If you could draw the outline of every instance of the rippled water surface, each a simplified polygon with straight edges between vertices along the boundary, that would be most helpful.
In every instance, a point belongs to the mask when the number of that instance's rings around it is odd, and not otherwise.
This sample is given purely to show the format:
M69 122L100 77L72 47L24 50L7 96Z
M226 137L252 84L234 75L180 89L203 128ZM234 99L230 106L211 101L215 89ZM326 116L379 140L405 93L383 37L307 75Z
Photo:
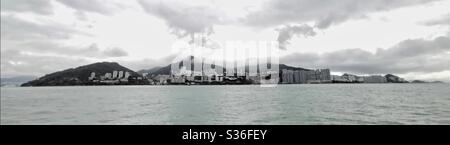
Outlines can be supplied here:
M50 87L1 88L1 124L450 124L450 84L316 84L312 85L279 85L273 88L263 88L256 85L202 86L106 86Z

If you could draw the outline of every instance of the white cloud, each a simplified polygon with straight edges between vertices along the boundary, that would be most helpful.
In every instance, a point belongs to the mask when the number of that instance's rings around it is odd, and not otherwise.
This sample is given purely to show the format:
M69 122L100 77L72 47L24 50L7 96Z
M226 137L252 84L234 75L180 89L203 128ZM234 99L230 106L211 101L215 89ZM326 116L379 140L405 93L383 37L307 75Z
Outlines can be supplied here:
M282 58L280 62L309 68L329 68L334 71L341 72L347 72L361 74L379 74L394 73L398 74L413 73L428 73L446 71L450 70L450 40L449 36L443 36L432 40L416 39L405 40L391 47L384 49L379 49L374 53L361 49L346 49L329 52L321 54L315 53L294 53Z

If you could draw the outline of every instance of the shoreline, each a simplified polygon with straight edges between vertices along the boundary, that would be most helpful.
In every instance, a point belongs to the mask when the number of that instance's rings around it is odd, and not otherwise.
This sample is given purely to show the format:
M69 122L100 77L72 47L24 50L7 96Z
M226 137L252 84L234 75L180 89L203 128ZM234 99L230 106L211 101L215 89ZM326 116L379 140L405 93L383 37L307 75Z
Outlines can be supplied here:
M180 84L167 84L165 85L66 85L46 86L3 86L0 88L15 88L20 87L18 88L37 87L80 87L99 86L188 86L186 87L193 86L257 86L262 84L194 84L190 85ZM428 83L318 83L298 84L276 84L279 85L335 85L343 85L347 84L362 85L381 84L397 84L395 85L404 84L448 84L450 83L442 82L436 83L430 82Z

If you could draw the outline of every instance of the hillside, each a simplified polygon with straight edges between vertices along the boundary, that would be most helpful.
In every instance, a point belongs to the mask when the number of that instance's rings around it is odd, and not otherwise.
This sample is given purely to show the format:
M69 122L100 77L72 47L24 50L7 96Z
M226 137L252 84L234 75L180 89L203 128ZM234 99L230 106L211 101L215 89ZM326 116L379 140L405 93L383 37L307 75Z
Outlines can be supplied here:
M84 85L88 83L88 78L91 74L91 72L95 72L98 75L103 75L106 73L110 73L114 71L127 71L131 73L131 77L132 76L136 77L141 75L115 62L98 62L100 63L95 63L75 68L72 68L65 70L49 74L32 81L23 84L20 86L55 86L78 85Z
M143 69L136 72L140 74L146 73L151 74L158 70L162 68L163 67L158 66L156 67L155 67L148 69Z

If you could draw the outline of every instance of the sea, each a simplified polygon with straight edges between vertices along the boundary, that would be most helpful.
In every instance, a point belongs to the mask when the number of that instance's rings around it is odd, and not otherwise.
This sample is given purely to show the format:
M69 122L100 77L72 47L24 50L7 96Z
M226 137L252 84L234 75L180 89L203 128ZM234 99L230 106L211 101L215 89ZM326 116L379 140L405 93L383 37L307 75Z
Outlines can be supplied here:
M261 87L257 85L202 85L180 86L76 86L54 87L1 87L1 125L16 124L147 124L153 125L168 124L198 125L233 124L260 125L327 124L450 124L450 84L440 83L426 83L422 84L304 84L278 85L274 87Z

